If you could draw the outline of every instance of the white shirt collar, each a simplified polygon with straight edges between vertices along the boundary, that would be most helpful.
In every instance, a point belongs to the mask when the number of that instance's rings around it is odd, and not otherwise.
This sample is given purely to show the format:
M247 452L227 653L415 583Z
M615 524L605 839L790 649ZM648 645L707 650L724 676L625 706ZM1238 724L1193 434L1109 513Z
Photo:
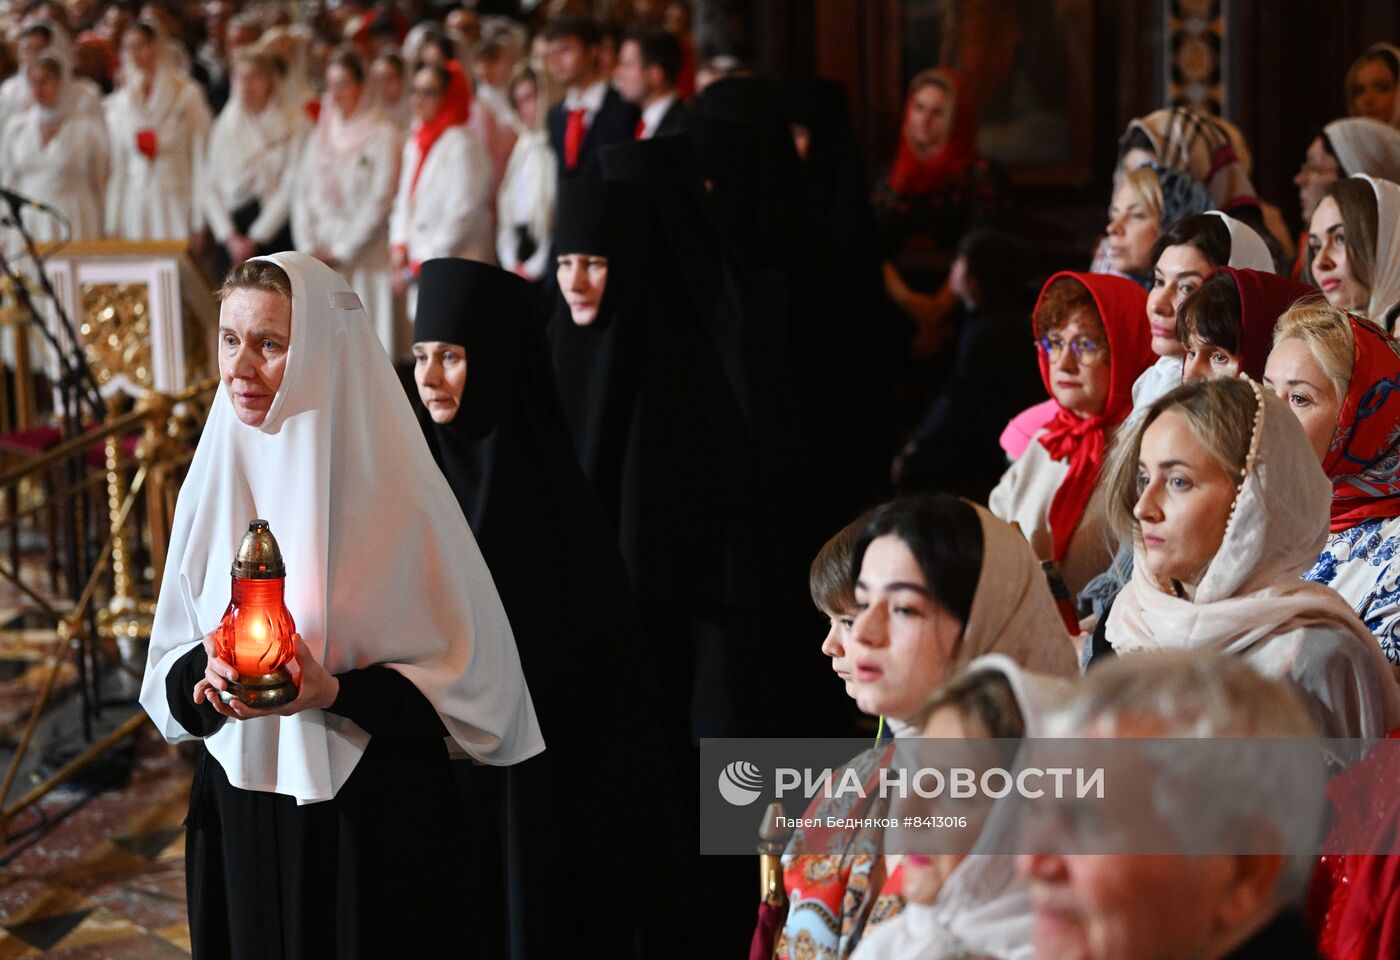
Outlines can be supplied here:
M585 110L585 120L590 123L597 112L601 109L607 93L608 85L606 81L599 79L576 95L572 90L567 93L565 100L565 109L569 111L581 108Z
M644 126L641 139L649 139L654 136L658 127L672 104L678 100L678 94L674 91L655 101L643 110L642 119Z

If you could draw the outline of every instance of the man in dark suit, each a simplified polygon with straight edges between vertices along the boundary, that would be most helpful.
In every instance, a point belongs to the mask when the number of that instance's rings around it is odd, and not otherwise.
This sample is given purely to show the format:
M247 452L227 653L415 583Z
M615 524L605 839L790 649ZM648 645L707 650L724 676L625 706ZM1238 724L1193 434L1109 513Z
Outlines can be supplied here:
M677 93L677 81L682 59L680 43L673 33L662 30L635 30L626 35L620 48L614 82L622 98L640 108L643 113L634 132L636 140L685 132L686 110Z
M584 178L601 179L598 155L603 146L632 139L640 115L637 108L625 102L609 85L599 66L600 26L591 17L569 15L550 20L545 29L547 67L555 81L566 88L565 100L550 109L547 120L550 142L556 154L560 179Z

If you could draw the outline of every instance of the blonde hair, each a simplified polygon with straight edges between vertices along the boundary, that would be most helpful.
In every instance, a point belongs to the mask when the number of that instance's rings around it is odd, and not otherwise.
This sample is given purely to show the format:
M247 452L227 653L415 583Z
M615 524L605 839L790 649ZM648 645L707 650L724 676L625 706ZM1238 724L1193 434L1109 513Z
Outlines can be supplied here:
M1322 300L1311 299L1294 305L1279 317L1274 330L1273 343L1275 347L1284 340L1297 339L1304 342L1332 384L1339 402L1347 396L1353 371L1355 337L1347 314Z
M1152 220L1160 221L1164 204L1163 194L1160 179L1155 171L1148 166L1125 172L1118 186L1130 188L1134 199L1144 206Z
M1194 436L1221 468L1238 482L1243 480L1259 404L1254 386L1242 377L1205 380L1177 387L1153 403L1125 437L1118 442L1110 455L1103 479L1104 506L1110 528L1125 543L1133 542L1139 530L1134 510L1140 495L1138 480L1142 441L1147 429L1166 412L1177 412L1185 418Z
M290 280L286 272L279 266L271 261L257 259L245 261L232 268L215 294L215 299L221 302L237 290L260 290L278 295L290 303L292 299L292 289Z

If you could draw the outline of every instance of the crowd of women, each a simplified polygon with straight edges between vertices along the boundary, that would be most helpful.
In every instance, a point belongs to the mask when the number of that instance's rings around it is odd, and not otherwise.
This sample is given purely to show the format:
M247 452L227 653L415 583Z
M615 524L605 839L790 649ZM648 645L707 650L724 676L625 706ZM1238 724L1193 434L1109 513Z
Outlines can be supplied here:
M141 701L168 739L202 739L185 847L196 956L371 956L436 951L464 930L482 955L731 955L751 940L751 957L1391 957L1400 951L1400 868L1333 856L1298 873L1278 857L904 856L863 835L842 851L785 858L786 910L763 904L754 930L751 863L694 855L699 739L892 731L896 737L1018 740L1055 730L1105 736L1385 738L1400 727L1400 49L1377 43L1341 79L1350 115L1323 125L1299 161L1300 237L1252 186L1253 153L1232 123L1185 106L1146 113L1122 133L1102 242L1023 301L1027 269L1003 172L977 152L977 91L954 69L924 69L909 83L897 155L871 191L840 85L820 79L778 84L751 72L740 49L692 42L688 4L633 1L624 24L563 10L536 27L462 7L415 25L405 9L350 0L303 24L278 7L210 0L197 21L165 8L31 0L11 25L19 71L0 87L0 184L62 213L25 212L37 238L185 239L225 277L218 343L221 389L180 497ZM289 601L300 629L297 701L268 713L220 697L236 675L210 645L236 543L254 516L269 520L287 554ZM417 394L410 408L390 363L411 357ZM1388 797L1373 809L1376 835L1389 836L1400 808ZM1361 776L1364 760L1333 782L1339 812ZM640 847L665 881L633 862Z

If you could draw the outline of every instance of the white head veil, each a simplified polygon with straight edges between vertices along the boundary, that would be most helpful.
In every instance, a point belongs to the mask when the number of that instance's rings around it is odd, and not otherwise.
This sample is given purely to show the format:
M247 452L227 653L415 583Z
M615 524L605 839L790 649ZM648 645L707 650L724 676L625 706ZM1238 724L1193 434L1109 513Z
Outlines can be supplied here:
M1400 186L1392 181L1358 173L1354 178L1368 181L1375 193L1378 213L1374 271L1366 317L1383 330L1394 336L1397 317L1392 311L1400 304Z
M1374 119L1357 117L1336 120L1327 124L1323 131L1345 175L1365 174L1400 183L1400 130Z
M505 611L460 507L428 450L403 390L357 298L343 278L315 259L297 252L267 256L291 279L293 322L284 378L262 425L253 428L237 421L226 389L219 388L177 506L140 702L167 740L193 739L169 713L165 680L172 665L218 624L229 599L231 561L251 518L268 519L287 563L286 603L314 656L332 673L381 664L404 674L434 706L455 744L480 762L497 765L519 762L544 748ZM330 799L350 776L370 736L346 718L313 708L289 717L228 721L205 741L235 787L288 794L305 803Z
M852 960L929 960L982 955L1005 960L1028 960L1033 955L1032 932L1033 920L1027 885L1017 874L1014 855L998 851L1008 819L994 811L968 856L948 875L933 905L908 904L901 915L867 933L852 956ZM1025 738L1045 736L1045 720L1072 688L1069 679L1032 674L1003 654L988 654L969 663L967 673L985 671L998 673L1008 681L1023 718Z
M1260 235L1250 226L1218 210L1210 210L1206 214L1219 217L1225 224L1229 233L1231 246L1227 266L1239 269L1247 268L1271 274L1276 272L1272 256Z

